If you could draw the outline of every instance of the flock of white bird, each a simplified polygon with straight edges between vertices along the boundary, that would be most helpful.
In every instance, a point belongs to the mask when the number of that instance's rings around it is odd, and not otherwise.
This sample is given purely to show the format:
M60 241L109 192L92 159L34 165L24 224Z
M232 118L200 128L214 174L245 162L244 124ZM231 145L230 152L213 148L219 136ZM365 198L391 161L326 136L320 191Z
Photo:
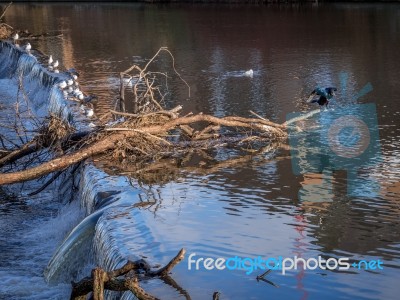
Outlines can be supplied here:
M77 80L78 79L78 75L74 73L69 73L71 77L58 83L58 87L63 91L64 98L71 100L77 99L78 101L82 101L85 99L85 95L83 93L79 88L79 84ZM48 59L48 70L55 73L59 73L58 67L59 67L59 60L54 60L51 54ZM94 116L93 104L89 103L86 106L81 103L80 110L81 112L88 117ZM32 47L29 41L23 48L26 52L30 53ZM11 37L16 45L19 38L18 32Z
M58 86L63 92L64 98L71 100L77 99L78 101L82 101L86 98L85 97L83 93L79 88L79 84L77 80L79 75L75 74L71 74L71 78L61 81L58 85ZM94 112L92 103L87 103L87 105L81 104L80 109L80 111L88 117L90 117L94 116Z

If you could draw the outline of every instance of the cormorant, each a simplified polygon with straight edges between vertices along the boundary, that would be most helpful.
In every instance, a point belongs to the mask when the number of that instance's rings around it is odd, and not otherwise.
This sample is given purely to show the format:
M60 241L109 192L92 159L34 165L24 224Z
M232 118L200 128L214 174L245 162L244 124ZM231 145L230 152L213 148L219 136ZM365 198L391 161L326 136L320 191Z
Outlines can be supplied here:
M337 88L333 87L328 87L326 88L317 88L313 90L309 97L307 101L307 103L317 103L321 106L327 105L325 106L328 107L329 101L335 94L337 90ZM319 95L319 98L315 97Z

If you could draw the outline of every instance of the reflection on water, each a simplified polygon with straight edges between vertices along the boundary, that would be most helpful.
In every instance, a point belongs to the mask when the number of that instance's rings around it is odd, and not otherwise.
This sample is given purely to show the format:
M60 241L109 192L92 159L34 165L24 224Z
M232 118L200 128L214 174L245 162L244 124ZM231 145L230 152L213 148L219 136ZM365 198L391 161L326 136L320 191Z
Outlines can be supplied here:
M192 295L192 299L210 299L213 291L220 290L222 299L338 299L394 299L399 292L397 276L400 264L400 218L399 129L400 104L397 99L400 64L395 50L400 46L400 22L397 5L336 5L313 7L276 7L268 8L242 7L181 6L172 8L136 5L49 4L45 5L18 5L7 13L6 22L17 27L28 27L36 33L61 29L64 38L33 41L33 46L60 59L66 68L74 67L81 72L80 83L83 88L98 95L97 112L102 113L110 107L118 91L118 73L134 63L141 63L152 56L160 46L168 46L175 56L178 70L191 86L192 96L188 100L186 87L175 77L169 83L168 107L183 103L185 112L203 112L219 115L249 115L249 110L282 123L289 113L315 109L303 101L316 86L337 86L340 93L332 103L332 107L349 109L353 104L375 103L381 154L375 165L358 170L357 187L371 186L371 182L377 183L381 189L373 194L362 188L363 193L349 193L349 178L345 168L324 168L324 156L316 162L319 150L310 146L325 128L304 122L306 131L295 136L300 140L290 149L279 149L263 163L247 162L238 167L230 166L202 174L191 172L162 184L145 183L132 180L131 185L141 191L131 203L138 200L156 202L138 210L125 205L110 210L100 218L96 234L99 241L110 240L104 247L116 255L114 259L98 258L109 267L115 266L125 257L148 257L150 262L166 263L182 247L203 257L258 256L347 257L352 261L367 259L382 259L385 270L340 272L301 270L292 271L285 276L273 271L267 278L279 285L279 290L240 271L188 271L186 260L173 270L173 278ZM158 296L178 299L178 293L154 280L143 286ZM358 93L369 81L374 90L355 101ZM302 168L309 168L307 172L296 172L292 167L293 160L299 160ZM171 61L166 57L158 59L156 67L167 67ZM229 153L217 150L216 159L225 159ZM254 69L253 79L242 75L248 69ZM4 252L10 252L11 246L6 243ZM304 143L306 151L298 151Z

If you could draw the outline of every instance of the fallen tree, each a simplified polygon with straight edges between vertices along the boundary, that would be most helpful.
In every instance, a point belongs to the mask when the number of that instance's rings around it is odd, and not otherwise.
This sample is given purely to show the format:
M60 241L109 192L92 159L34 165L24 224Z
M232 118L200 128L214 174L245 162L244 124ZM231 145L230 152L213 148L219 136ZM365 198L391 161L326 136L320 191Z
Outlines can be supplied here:
M286 138L286 134L283 130L284 126L260 119L252 119L237 117L232 117L218 118L213 116L202 114L192 116L180 117L168 120L166 123L147 126L129 126L133 123L129 121L116 127L105 128L100 132L95 132L96 140L83 148L41 164L41 165L25 170L16 172L3 174L0 178L0 185L13 183L31 180L56 171L62 170L72 165L95 155L103 153L109 150L117 150L121 147L121 143L129 144L131 147L127 146L131 152L131 155L142 155L147 156L154 153L154 148L167 147L170 153L173 144L164 137L171 131L178 128L183 131L187 135L191 134L190 138L194 140L207 140L211 138L218 138L220 134L216 133L213 126L220 126L231 127L236 129L243 128L253 130L253 141L259 137L254 134L263 134L265 139L266 135L272 140L277 140ZM9 155L21 157L22 154L33 153L32 147L24 145L20 151L14 152ZM202 131L195 131L188 125L202 122L208 124ZM144 140L148 145L135 145L136 140L142 142ZM153 151L148 152L141 148L151 147ZM241 139L249 139L248 135ZM143 115L142 118L146 118L149 115ZM126 157L127 153L122 155Z
M113 291L130 291L140 300L157 300L158 298L146 292L139 284L139 277L152 278L157 277L163 280L166 284L170 285L186 297L186 299L190 299L190 297L185 290L180 287L169 275L170 272L174 267L176 265L183 260L186 250L182 248L177 255L165 266L157 270L152 270L149 264L143 259L134 262L130 261L120 268L112 271L107 272L101 268L96 268L92 270L91 277L87 277L76 283L72 281L72 290L70 298L72 300L81 300L86 299L86 294L91 293L94 300L104 300L104 291L105 289ZM120 279L121 275L125 278Z
M91 132L75 132L71 126L55 116L51 116L36 130L37 134L24 144L15 149L3 149L4 153L0 160L0 167L11 163L15 163L26 156L47 148L51 151L56 150L57 155L51 159L30 168L8 173L2 173L0 177L0 185L10 184L35 179L53 172L58 172L86 159L98 155L106 155L121 159L127 159L132 163L140 161L155 162L163 158L184 154L195 148L205 149L223 145L222 140L231 140L238 144L253 144L261 141L269 143L284 140L287 136L285 124L277 124L251 112L256 117L250 118L230 116L220 118L210 115L200 113L195 115L191 113L181 116L182 105L169 110L165 109L162 104L164 95L156 82L160 82L160 77L169 78L166 74L149 70L149 66L160 52L167 52L173 58L172 54L165 48L161 48L143 69L135 65L120 74L120 96L115 106L120 108L120 112L113 109L99 118L96 128ZM134 113L125 112L126 91L128 83L132 83ZM173 64L173 71L180 77ZM21 129L14 127L16 131Z
M246 163L258 153L263 153L285 146L284 142L287 137L286 128L291 122L279 124L266 119L251 111L252 117L225 116L221 118L201 113L195 115L191 113L181 116L182 106L166 109L163 104L164 95L158 85L160 81L159 77L168 78L164 73L149 71L150 64L159 53L164 51L172 55L166 48L161 48L151 60L142 68L134 65L120 74L120 93L113 109L98 119L93 131L77 132L65 121L56 116L50 116L44 120L34 122L40 125L22 139L19 145L9 141L7 148L2 140L7 138L0 135L3 147L0 152L0 167L11 166L10 171L1 173L0 185L10 184L35 179L54 172L52 177L34 193L40 192L48 186L67 168L91 157L101 156L105 161L126 160L134 177L148 178L158 169L174 171L180 168L168 162L178 158L182 161L188 160L193 152L201 153L206 157L206 150L218 147L233 146L244 149L251 154L215 164L208 172L212 172L220 168ZM92 270L92 276L83 279L77 283L72 283L71 299L86 299L87 293L92 293L93 299L102 300L105 289L117 291L130 291L139 299L157 299L140 288L139 282L141 278L157 277L173 287L188 299L190 297L168 274L173 267L183 259L184 253L183 248L174 259L163 268L153 271L145 261L128 262L122 268L107 272L99 267ZM52 155L49 160L36 162L36 166L16 171L12 166L31 156L39 157L38 153L44 150ZM126 89L131 82L133 97L133 113L125 111L128 97ZM19 137L21 129L14 124L13 129ZM213 298L218 299L219 293L215 292ZM198 168L189 169L198 172ZM174 72L179 76L173 65Z

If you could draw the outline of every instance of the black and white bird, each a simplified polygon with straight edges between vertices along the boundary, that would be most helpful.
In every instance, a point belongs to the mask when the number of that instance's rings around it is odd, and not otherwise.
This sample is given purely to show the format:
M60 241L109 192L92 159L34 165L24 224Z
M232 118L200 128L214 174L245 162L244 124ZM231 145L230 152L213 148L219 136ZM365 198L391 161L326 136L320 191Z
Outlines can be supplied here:
M325 105L328 107L329 101L335 94L336 90L337 92L337 88L333 87L328 87L326 88L317 88L313 90L309 97L307 101L307 103L318 103L321 107Z
M51 66L53 62L53 58L52 55L50 55L48 61L48 65Z
M57 59L53 64L53 68L55 69L59 66L59 62Z

